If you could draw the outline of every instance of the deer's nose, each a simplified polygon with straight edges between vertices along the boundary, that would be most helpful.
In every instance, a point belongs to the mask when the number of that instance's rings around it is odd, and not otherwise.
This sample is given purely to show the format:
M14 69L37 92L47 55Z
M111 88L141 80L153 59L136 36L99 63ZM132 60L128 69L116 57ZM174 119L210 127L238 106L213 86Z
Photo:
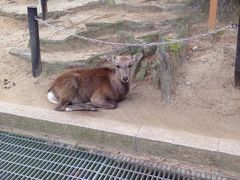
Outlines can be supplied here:
M124 81L122 82L128 82L128 78L129 80L128 76L123 76L122 80Z

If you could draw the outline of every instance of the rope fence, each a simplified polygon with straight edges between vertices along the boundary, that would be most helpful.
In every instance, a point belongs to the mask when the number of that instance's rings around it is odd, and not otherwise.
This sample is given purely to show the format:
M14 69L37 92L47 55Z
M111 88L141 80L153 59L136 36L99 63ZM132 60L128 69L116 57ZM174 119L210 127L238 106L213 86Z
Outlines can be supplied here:
M239 27L237 26L239 25L235 24L228 25L218 29L210 31L200 34L185 38L179 39L173 39L169 41L161 42L142 43L121 43L106 41L101 40L87 37L85 36L79 35L66 29L65 27L56 26L36 17L35 20L36 20L40 23L49 27L59 32L61 32L71 36L76 37L80 39L85 40L89 42L98 44L103 45L119 46L124 47L146 47L164 45L171 44L188 41L194 40L208 36L219 33L219 32L224 31L229 29L233 29L235 30Z

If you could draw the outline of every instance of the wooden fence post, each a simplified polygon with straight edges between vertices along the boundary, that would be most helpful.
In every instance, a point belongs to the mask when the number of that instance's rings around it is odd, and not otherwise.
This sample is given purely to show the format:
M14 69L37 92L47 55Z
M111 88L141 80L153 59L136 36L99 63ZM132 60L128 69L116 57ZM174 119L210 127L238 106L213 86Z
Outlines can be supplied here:
M32 69L32 73L33 77L38 77L40 74L42 69L41 62L40 50L39 33L39 29L38 22L35 18L37 17L37 7L28 7L28 19L29 27L30 41L31 51Z
M208 28L211 30L215 29L216 23L217 10L218 0L211 0L210 5L209 13Z
M239 28L240 22L240 14L239 16L238 30L237 43L236 54L235 67L235 71L234 75L235 85L236 87L240 88L240 26Z
M47 17L47 10L48 12L47 7L47 0L41 0L41 4L42 14L42 18L44 21Z

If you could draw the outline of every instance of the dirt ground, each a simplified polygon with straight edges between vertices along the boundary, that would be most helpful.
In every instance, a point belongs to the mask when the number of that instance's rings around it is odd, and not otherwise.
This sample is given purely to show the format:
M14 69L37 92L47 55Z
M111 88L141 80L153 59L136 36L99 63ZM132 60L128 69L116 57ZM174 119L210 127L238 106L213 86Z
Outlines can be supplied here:
M101 110L98 112L74 112L84 116L99 117L121 121L131 122L140 126L151 126L189 132L196 134L200 134L222 138L239 140L240 136L240 90L235 88L233 78L236 41L236 33L232 31L228 31L215 37L191 43L198 48L194 51L190 50L190 57L181 64L176 82L176 94L172 103L168 106L163 103L161 97L161 91L152 85L153 84L149 76L147 81L133 83L131 91L126 100L120 103L118 108L114 110ZM19 58L13 56L8 53L9 47L18 47L27 42L28 38L26 34L27 26L26 22L7 17L0 16L0 101L4 101L14 103L53 109L54 105L50 104L46 98L47 90L51 83L61 72L54 74L43 72L39 78L32 78L31 73L31 64ZM194 26L191 33L198 32L198 27Z

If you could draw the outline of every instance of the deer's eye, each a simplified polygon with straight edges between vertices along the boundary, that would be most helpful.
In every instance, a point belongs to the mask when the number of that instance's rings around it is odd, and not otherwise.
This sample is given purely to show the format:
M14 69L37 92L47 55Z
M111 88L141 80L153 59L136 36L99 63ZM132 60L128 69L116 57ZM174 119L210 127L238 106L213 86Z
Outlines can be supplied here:
M131 68L132 66L132 64L130 64L129 63L128 68Z
M119 70L120 66L120 65L116 65L116 66Z

